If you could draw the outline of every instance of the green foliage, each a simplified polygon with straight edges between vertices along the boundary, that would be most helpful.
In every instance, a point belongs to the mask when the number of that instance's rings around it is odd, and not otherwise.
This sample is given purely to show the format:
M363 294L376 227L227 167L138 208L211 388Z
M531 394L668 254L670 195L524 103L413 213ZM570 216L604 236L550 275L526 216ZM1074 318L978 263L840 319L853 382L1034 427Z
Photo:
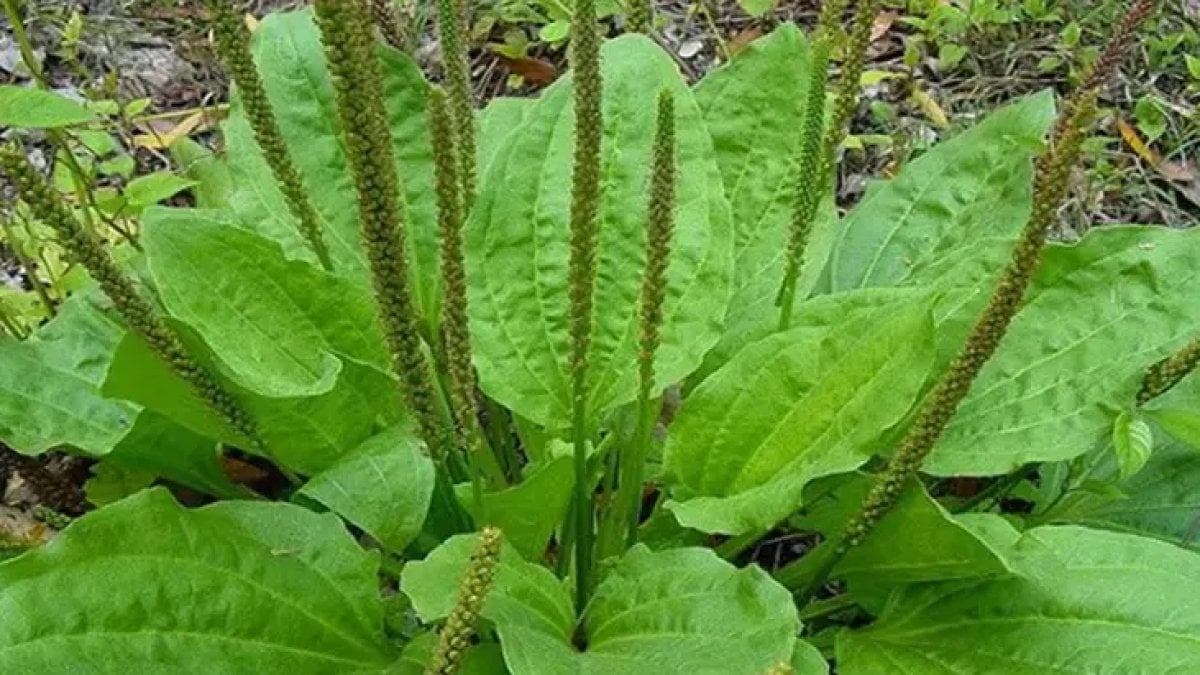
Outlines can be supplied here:
M228 502L197 510L184 510L164 490L145 491L76 522L56 541L0 567L0 603L10 618L20 613L21 621L5 621L0 629L0 663L6 671L61 672L82 669L117 673L135 662L189 670L282 673L381 669L392 656L382 634L382 611L375 597L376 555L360 550L333 516L319 516L294 505Z
M379 42L361 7L347 0L318 0L319 31L309 10L267 16L249 44L263 100L235 96L218 156L185 142L172 149L184 171L131 179L119 140L93 116L63 123L59 157L77 158L87 179L58 168L49 185L15 152L5 156L22 189L4 238L43 273L47 301L10 318L0 341L0 441L28 456L62 449L98 459L86 492L96 508L46 543L0 565L0 670L15 672L217 671L235 673L782 673L971 672L1189 672L1200 669L1196 508L1200 508L1199 239L1196 232L1141 226L1103 227L1041 251L1096 91L1065 105L1047 151L1056 101L1048 91L1013 102L922 153L839 217L827 182L810 194L787 331L776 330L798 188L840 140L839 119L853 119L856 87L842 88L827 131L822 57L796 25L784 24L691 87L655 41L636 34L601 41L591 2L552 15L572 26L575 69L533 99L497 99L478 112L433 90L415 60ZM949 68L970 25L1057 11L1030 1L1020 11L986 3L912 5ZM290 156L334 265L323 270L270 167L276 149ZM56 230L93 278L28 245ZM280 142L264 153L251 122L270 106ZM86 197L98 176L124 186L92 206ZM198 209L150 206L189 189ZM478 167L476 203L464 198L464 163ZM105 213L127 227L131 244L114 246ZM49 99L21 115L68 120ZM458 2L444 2L442 21L456 39ZM856 3L855 41L876 2ZM232 424L218 394L253 424Z
M599 585L582 620L587 649L580 653L571 647L574 616L569 593L548 570L522 559L506 546L491 593L481 615L496 625L510 670L517 673L682 673L697 669L761 671L791 656L793 635L800 625L788 594L756 567L738 570L709 551L689 548L656 553L637 545L622 558ZM454 600L454 588L465 569L474 536L451 538L424 561L407 566L402 581L420 618L429 622L449 614Z
M1188 672L1200 666L1200 614L1193 603L1173 601L1180 588L1192 588L1200 581L1194 553L1135 536L1070 527L1045 527L1027 531L1008 553L1027 573L1016 577L914 586L895 592L877 623L865 629L840 633L836 642L841 670L849 675L895 670L950 674L982 664L1011 673L1041 673L1067 668L1102 673L1118 673L1132 670Z
M81 104L57 94L39 89L14 85L0 85L0 124L10 127L35 128L55 128L89 122L96 119L96 115Z

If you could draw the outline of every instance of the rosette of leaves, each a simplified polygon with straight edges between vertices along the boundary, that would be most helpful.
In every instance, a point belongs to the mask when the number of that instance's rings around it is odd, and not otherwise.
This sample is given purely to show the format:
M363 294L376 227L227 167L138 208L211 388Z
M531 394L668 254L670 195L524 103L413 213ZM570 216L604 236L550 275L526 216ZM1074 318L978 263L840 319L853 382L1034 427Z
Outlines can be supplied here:
M667 54L645 36L620 36L603 44L602 186L587 404L591 483L576 486L566 433L571 423L567 278L573 82L570 74L533 99L494 101L479 113L479 193L464 233L471 344L488 447L512 466L481 495L482 511L506 536L460 672L562 673L825 672L834 661L839 672L1192 672L1200 669L1200 579L1193 520L1200 493L1200 390L1193 374L1159 397L1138 403L1144 372L1200 336L1200 236L1151 226L1098 227L1074 243L1051 243L1012 326L923 467L875 531L833 569L837 594L797 608L790 590L805 569L772 578L797 551L777 558L767 542L834 534L855 511L875 469L949 362L986 302L1031 209L1031 170L1056 112L1049 92L1016 100L931 148L841 216L827 205L811 233L788 331L776 333L796 155L811 54L802 30L784 24L690 87ZM200 209L149 209L141 225L142 251L120 255L193 354L250 410L278 460L305 480L297 493L184 508L168 491L179 484L221 500L242 494L219 468L221 448L244 447L118 319L94 290L82 290L30 339L0 342L0 440L26 455L63 447L99 459L106 475L135 470L162 483L86 514L47 544L0 565L0 670L12 672L171 670L270 673L425 672L479 536L455 531L441 499L457 499L483 522L464 474L446 491L400 400L377 323L328 67L309 11L269 15L254 32L253 51L266 94L319 218L337 274L324 271L300 237L236 101L225 127L227 189ZM626 442L638 389L638 307L656 96L665 89L675 101L678 200L653 390L679 387L682 404L649 458L641 542L597 564L590 602L574 607L569 566L559 556L574 490L610 494L613 453ZM386 105L409 229L411 282L431 360L437 362L441 289L426 78L410 57L379 44Z

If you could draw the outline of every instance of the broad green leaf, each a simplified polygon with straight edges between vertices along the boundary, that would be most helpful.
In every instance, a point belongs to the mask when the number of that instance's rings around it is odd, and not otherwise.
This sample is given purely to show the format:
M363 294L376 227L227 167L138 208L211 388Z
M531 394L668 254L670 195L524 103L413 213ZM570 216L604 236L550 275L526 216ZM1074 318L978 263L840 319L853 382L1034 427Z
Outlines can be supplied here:
M478 167L480 175L486 174L488 167L509 134L519 127L536 103L536 99L504 97L498 97L491 100L478 115L479 130L478 143Z
M155 472L126 468L103 459L91 467L91 476L84 485L84 491L88 502L94 506L101 507L118 501L150 486L156 478Z
M732 231L711 142L699 110L670 57L644 36L628 35L607 42L602 50L604 86L603 193L600 207L598 265L587 405L590 423L598 425L601 414L636 397L636 307L642 272L647 182L655 116L652 102L661 90L669 89L677 100L678 208L660 350L655 365L660 386L680 381L698 366L704 353L716 342L729 297L732 262ZM561 427L570 420L567 297L568 221L574 119L571 104L573 80L567 75L545 91L516 132L506 137L490 166L465 234L472 330L481 386L490 396L540 426Z
M738 0L739 6L748 14L753 17L760 17L774 9L778 0Z
M377 555L361 550L333 515L320 516L286 503L225 502L193 511L179 507L165 490L155 488L83 517L48 544L0 566L0 670L7 672L243 672L292 674L380 669L392 659L382 631L382 610L377 598Z
M815 478L856 469L870 458L880 434L904 417L926 380L934 349L929 301L882 308L874 312L850 313L825 325L805 326L799 316L796 328L752 344L703 383L687 398L673 423L665 451L664 470L674 500L667 505L683 525L707 532L731 534L768 530L800 507L802 487Z
M160 299L168 312L197 331L243 387L267 396L282 397L322 394L330 390L341 368L338 355L388 371L388 361L371 296L365 288L300 261L288 261L277 243L221 220L217 213L191 209L153 209L146 213L142 238L150 270Z
M810 643L803 640L796 639L790 664L796 675L827 675L830 671L829 664L825 659L820 650Z
M431 662L438 643L438 635L432 631L418 636L406 645L400 659L386 670L387 675L424 675ZM458 672L462 675L508 675L498 643L490 642L473 645L467 649Z
M243 497L244 493L230 481L221 468L219 449L212 439L201 436L150 410L142 410L133 426L102 462L128 471L148 473L165 478L198 491L217 497L230 499Z
M1200 670L1200 605L1193 600L1200 592L1200 567L1195 554L1160 542L1131 535L1070 527L1042 527L1026 532L1012 553L1024 557L1024 576L910 586L895 593L878 621L864 629L839 633L837 644L839 672L848 675L863 673L919 673L927 675L991 672L1037 675L1053 672L1106 673L1188 673Z
M799 622L789 593L756 566L738 570L706 549L677 549L655 553L639 545L627 553L599 584L583 618L586 649L578 652L571 642L574 621L568 589L546 569L524 561L506 546L494 585L485 602L482 616L495 624L510 672L544 675L599 673L649 674L702 672L757 673L790 659ZM456 585L464 572L475 535L463 535L450 539L423 561L407 565L401 583L422 620L431 622L445 616L453 606Z
M903 169L897 178L871 186L863 200L840 222L821 286L824 291L897 284L929 265L937 265L962 248L978 248L986 240L988 248L1002 251L998 263L1002 264L1030 210L1032 158L1055 115L1053 96L1048 90L997 111L975 127L938 145Z
M195 185L195 181L166 172L157 172L137 177L126 185L123 192L128 208L134 211L140 211L146 207L159 203Z
M1153 444L1153 436L1150 427L1139 417L1135 416L1128 411L1124 411L1114 420L1112 435L1113 447L1118 467L1118 477L1123 480L1132 476L1142 469L1150 457Z
M573 464L571 457L561 456L549 460L538 466L526 469L523 482L501 491L485 493L483 497L486 522L476 510L470 486L461 486L458 490L459 499L471 512L478 522L484 522L502 528L507 539L523 558L530 560L541 560L551 536L564 521L574 486Z
M105 455L125 436L137 417L138 408L125 402L104 399L98 390L124 330L95 306L96 293L78 293L63 305L58 316L25 341L0 338L0 437L7 445L24 454L34 455L67 444L91 455Z
M1004 337L999 352L986 364L923 469L936 475L996 475L1010 472L1028 462L1064 460L1085 453L1110 432L1115 412L1127 408L1133 401L1145 368L1200 333L1200 232L1153 227L1094 228L1077 244L1048 246L1025 303Z
M874 532L859 546L851 550L834 569L831 577L846 581L856 594L879 594L884 590L907 584L998 575L1010 571L1000 552L949 513L916 482L911 482L905 489L895 507L882 519ZM827 536L835 535L861 506L874 480L870 475L856 474L850 476L829 478L811 485L811 492L821 494L807 505L798 526L817 529Z
M193 193L196 198L196 206L203 208L223 208L227 206L234 188L233 182L228 165L217 157L205 146L187 137L183 137L172 143L169 149L172 160L180 169L184 176L195 182Z
M787 23L741 50L729 64L710 73L695 87L695 95L713 139L716 156L732 210L735 229L735 262L733 299L729 307L724 336L704 364L706 373L727 362L740 348L773 332L778 322L779 310L775 303L784 276L785 252L795 199L797 152L802 128L810 62L809 42L794 24ZM797 304L807 297L825 261L836 216L831 199L823 205L810 238L796 298Z
M281 130L310 197L323 222L325 238L337 273L365 280L367 265L360 239L357 200L346 159L334 94L319 35L310 10L269 14L255 31L253 45L255 60ZM427 85L417 64L407 56L380 44L377 52L383 69L385 103L389 113L393 146L404 190L405 212L408 220L413 268L410 279L426 317L436 317L438 292L437 241L432 155L427 128ZM230 167L238 190L232 201L240 221L281 242L290 257L315 260L299 233L272 174L256 144L237 98L225 129Z
M415 436L409 424L405 423L391 428L372 437L344 456L329 468L314 477L300 490L300 494L319 502L365 531L391 551L401 551L420 533L425 520L434 486L435 473L434 466L423 445Z
M1200 550L1200 453L1184 444L1171 442L1155 447L1145 467L1127 480L1117 483L1113 494L1105 494L1092 490L1077 490L1067 494L1060 502L1039 518L1041 522L1080 524L1159 538L1187 548ZM1118 471L1115 460L1104 447L1105 458L1093 475L1096 480L1116 480Z
M82 105L60 95L33 87L26 87L14 85L0 85L0 126L23 128L54 128L83 123L95 120L96 116Z
M255 419L259 433L271 452L289 468L306 475L315 475L384 427L397 421L403 410L395 382L375 369L346 361L332 390L318 396L299 398L269 398L249 392L227 378L222 381ZM180 379L138 338L128 334L118 347L102 391L107 395L134 401L205 437L247 448L247 439L233 437L227 427L195 395L188 384ZM219 375L220 371L201 339L182 324L176 326L197 359Z

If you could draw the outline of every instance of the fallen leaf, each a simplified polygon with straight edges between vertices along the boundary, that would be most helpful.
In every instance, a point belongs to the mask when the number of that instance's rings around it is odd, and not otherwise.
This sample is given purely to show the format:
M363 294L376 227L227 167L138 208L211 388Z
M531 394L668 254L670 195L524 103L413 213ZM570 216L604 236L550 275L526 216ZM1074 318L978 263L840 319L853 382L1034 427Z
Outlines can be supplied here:
M926 92L920 89L914 89L912 96L912 100L916 105L935 126L942 128L949 126L948 116L942 107Z
M231 456L222 456L221 461L223 472L232 482L245 485L254 483L270 476L268 472L252 464Z
M1184 198L1200 207L1200 176L1193 166L1184 162L1167 161L1145 142L1134 126L1118 118L1116 124L1119 134L1136 155L1148 164L1161 176L1167 180Z
M542 86L547 85L555 81L558 76L557 69L549 62L531 57L512 57L493 51L499 60L511 73L521 76L530 84Z
M894 11L884 11L877 15L873 23L870 35L870 41L874 42L878 40L888 33L894 22L899 18L899 14Z
M762 28L757 25L751 25L741 31L728 42L728 51L731 56L737 54L749 44L758 38L762 35Z
M160 133L155 129L153 124L148 125L148 133L136 135L133 140L135 146L150 149L167 149L176 141L197 131L212 125L213 119L208 110L196 110L190 114L181 122L165 132Z

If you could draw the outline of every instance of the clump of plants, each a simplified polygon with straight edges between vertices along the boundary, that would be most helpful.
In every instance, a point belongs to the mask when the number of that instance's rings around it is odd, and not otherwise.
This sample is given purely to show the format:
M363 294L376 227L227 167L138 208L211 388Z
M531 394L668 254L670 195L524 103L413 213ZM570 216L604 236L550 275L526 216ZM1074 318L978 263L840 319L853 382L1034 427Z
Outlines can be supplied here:
M914 160L840 217L833 203L837 157L855 108L876 2L828 2L811 37L785 24L691 87L668 54L642 34L604 39L592 0L576 0L571 18L571 73L534 99L497 99L476 111L467 77L462 5L438 5L445 88L431 85L412 59L392 47L385 13L357 0L316 0L314 10L272 14L250 36L224 0L211 0L217 44L237 87L224 131L225 159L194 178L228 187L202 208L146 208L133 244L107 245L81 222L12 141L0 157L24 204L90 278L34 336L0 343L0 439L29 456L62 446L97 459L95 491L123 495L0 567L0 664L6 672L169 670L236 672L789 673L972 672L1189 672L1200 667L1200 572L1194 506L1200 493L1200 347L1200 234L1151 226L1097 227L1072 244L1047 241L1103 96L1154 4L1133 1L1080 86L1060 101L1049 91L1016 101ZM230 465L257 467L260 480L231 479ZM833 55L841 60L837 81L826 82Z

